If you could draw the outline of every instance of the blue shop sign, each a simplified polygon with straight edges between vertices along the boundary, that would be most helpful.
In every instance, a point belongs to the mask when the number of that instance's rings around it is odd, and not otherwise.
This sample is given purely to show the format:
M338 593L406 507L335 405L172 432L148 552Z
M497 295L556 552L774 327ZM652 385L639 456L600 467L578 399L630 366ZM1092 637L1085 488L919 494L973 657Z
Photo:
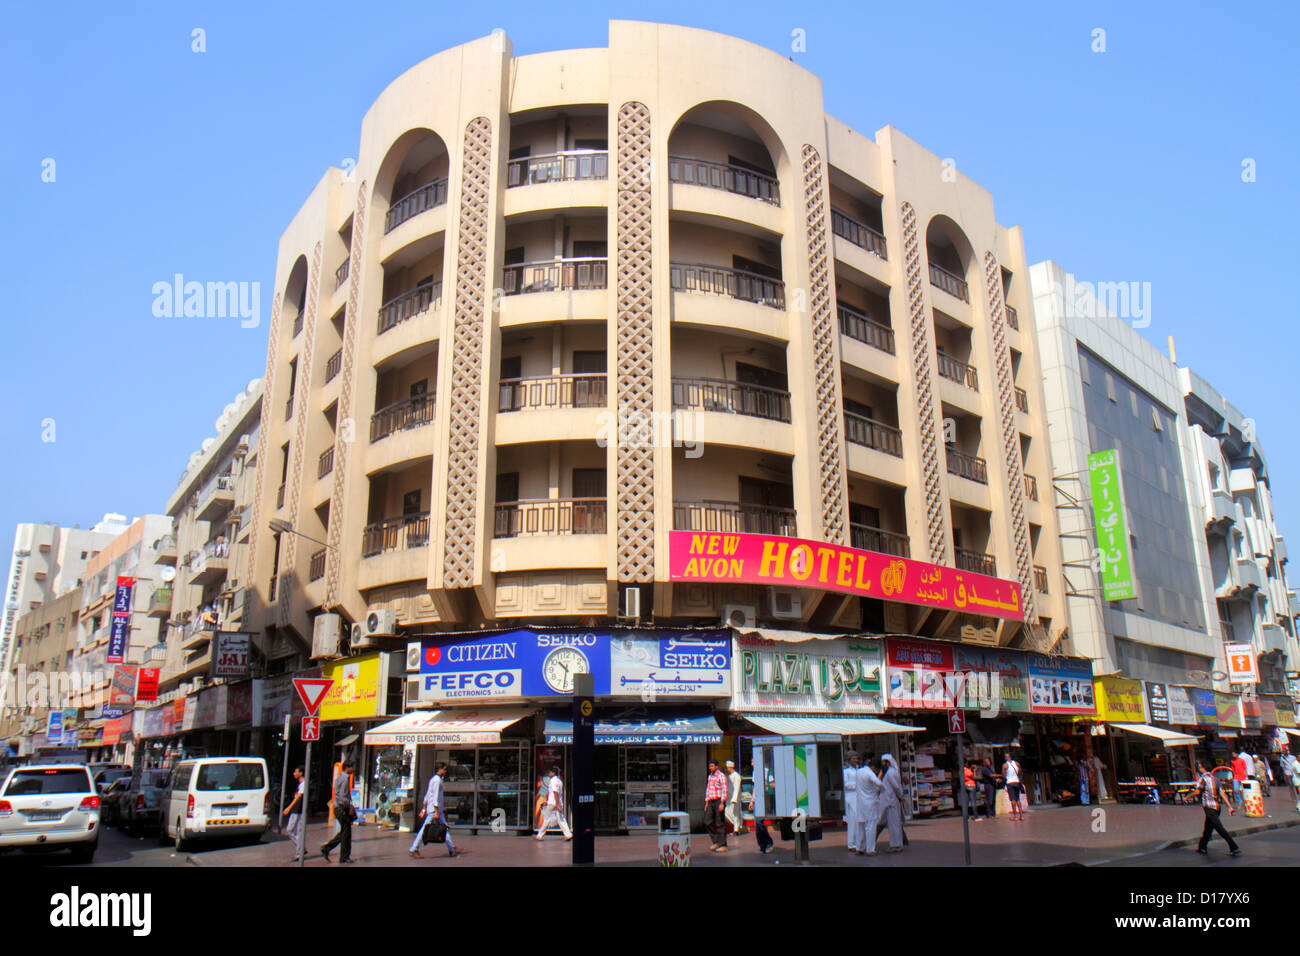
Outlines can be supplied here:
M648 701L666 697L729 697L731 641L726 631L687 632L583 630L536 630L527 628L491 634L427 639L422 642L419 700L429 702L503 700L571 695L576 673L593 674L595 696L634 696Z

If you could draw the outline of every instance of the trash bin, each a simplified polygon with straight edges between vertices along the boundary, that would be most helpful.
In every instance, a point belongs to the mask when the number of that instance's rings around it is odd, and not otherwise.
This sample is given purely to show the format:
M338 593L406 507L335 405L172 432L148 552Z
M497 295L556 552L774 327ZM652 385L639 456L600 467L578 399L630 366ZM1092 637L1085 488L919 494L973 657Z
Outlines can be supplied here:
M1257 779L1247 779L1242 782L1242 790L1245 813L1246 817L1266 817L1263 801L1261 787Z
M685 812L661 812L658 817L658 857L660 865L666 867L690 867L691 836L690 831L690 815Z

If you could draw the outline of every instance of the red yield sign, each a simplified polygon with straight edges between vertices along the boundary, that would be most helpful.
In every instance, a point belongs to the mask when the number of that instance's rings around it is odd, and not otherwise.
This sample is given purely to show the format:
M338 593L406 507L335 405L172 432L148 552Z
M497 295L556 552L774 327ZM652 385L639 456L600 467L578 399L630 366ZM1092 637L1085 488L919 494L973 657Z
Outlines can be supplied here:
M293 682L295 689L303 703L308 715L313 717L317 714L322 703L334 683L333 679L319 678L294 678Z

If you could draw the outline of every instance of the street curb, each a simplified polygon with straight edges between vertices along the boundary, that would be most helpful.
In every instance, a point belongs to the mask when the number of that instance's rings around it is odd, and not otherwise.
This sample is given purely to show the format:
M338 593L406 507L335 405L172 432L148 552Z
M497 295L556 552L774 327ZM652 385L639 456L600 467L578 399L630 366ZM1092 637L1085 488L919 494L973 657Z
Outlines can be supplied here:
M1199 838L1190 838L1162 842L1149 849L1108 859L1079 864L1086 866L1100 866L1124 860L1155 854L1168 849L1189 847L1199 843ZM1288 821L1281 821L1255 825L1231 832L1235 836L1247 836L1263 832L1300 827L1300 819Z

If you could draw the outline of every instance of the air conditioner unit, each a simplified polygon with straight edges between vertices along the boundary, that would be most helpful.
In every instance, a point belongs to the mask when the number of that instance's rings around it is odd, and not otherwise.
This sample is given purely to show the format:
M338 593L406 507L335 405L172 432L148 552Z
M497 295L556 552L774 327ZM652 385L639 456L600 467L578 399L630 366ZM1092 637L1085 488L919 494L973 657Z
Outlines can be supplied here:
M368 612L364 620L360 625L361 632L360 636L364 641L377 637L396 636L396 613L390 608L377 608Z
M240 436L236 449L236 453L246 453L250 450L251 444L250 435L246 434Z
M770 588L771 616L776 619L785 620L796 620L802 617L802 603L800 594L796 590L780 588Z
M724 605L722 625L737 628L752 628L756 626L756 608L751 605Z
M408 674L415 673L419 673L422 653L422 644L419 642L408 642L406 654L406 671Z
M619 597L619 617L624 619L641 620L641 589L637 586L631 585L622 587Z
M338 614L328 613L318 615L313 623L312 659L340 657L341 619Z
M408 705L416 704L420 702L419 692L420 688L420 681L419 677L413 676L406 677L406 689L405 700Z
M352 624L348 633L347 643L349 653L358 650L363 650L377 646L375 641L366 638L363 624Z

